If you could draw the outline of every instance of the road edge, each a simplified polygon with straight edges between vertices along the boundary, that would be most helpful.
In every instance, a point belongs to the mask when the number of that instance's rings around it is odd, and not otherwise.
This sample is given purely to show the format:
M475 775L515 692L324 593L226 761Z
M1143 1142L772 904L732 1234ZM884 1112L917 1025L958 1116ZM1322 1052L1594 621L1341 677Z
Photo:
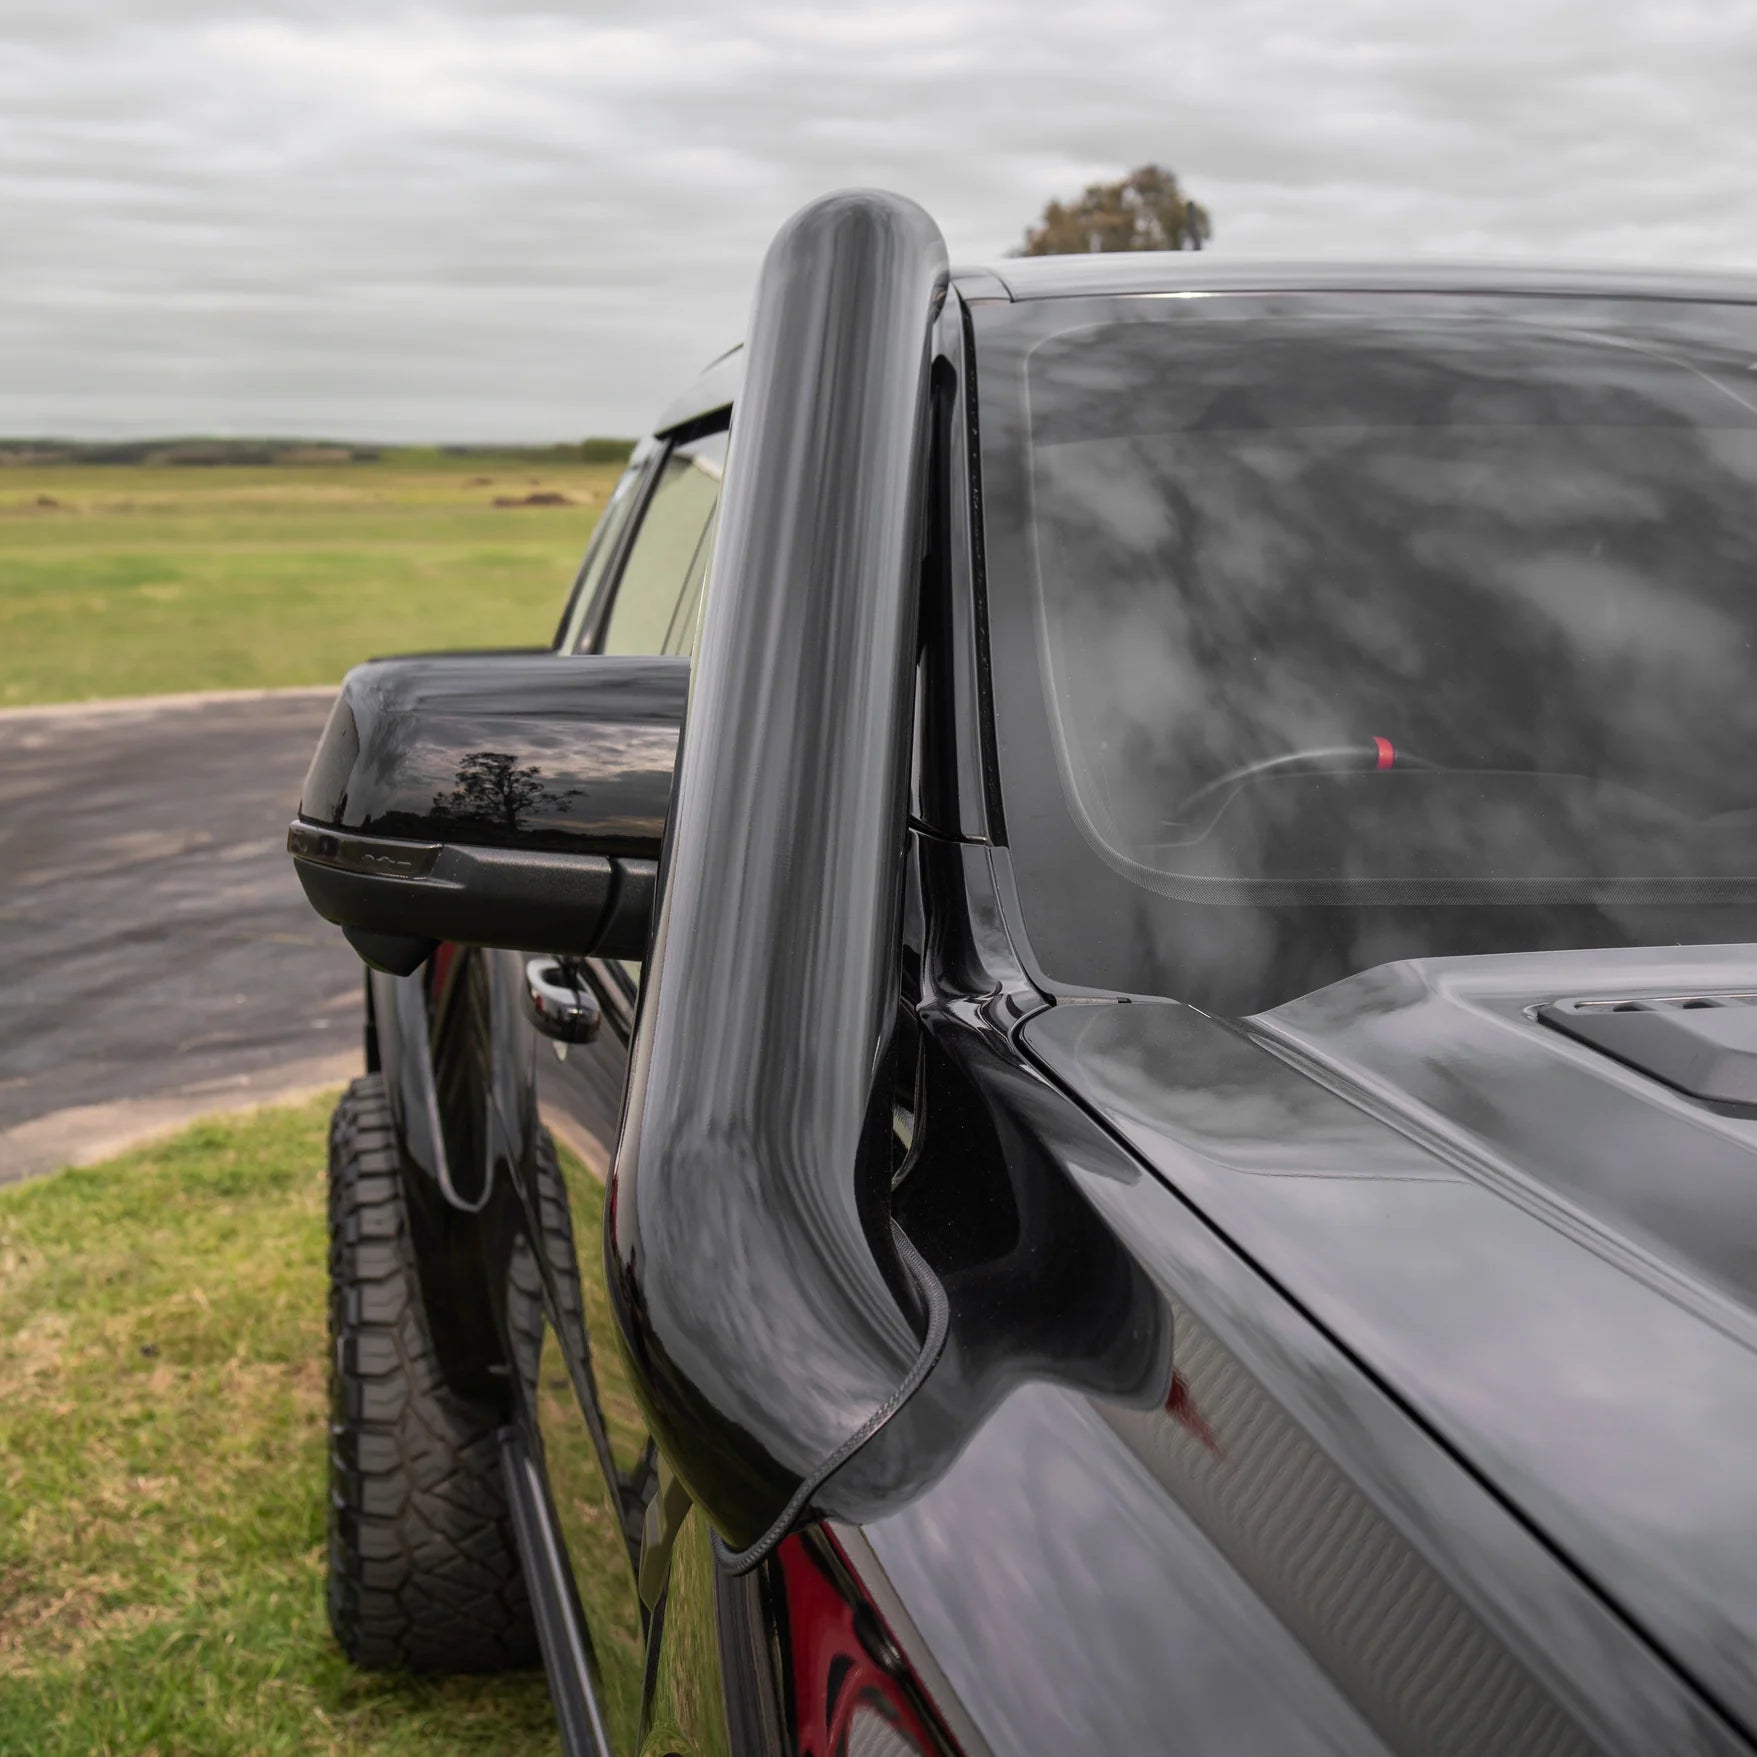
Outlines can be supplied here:
M333 697L339 689L339 683L253 689L200 691L0 707L0 723L29 718L53 719L128 713L164 708L180 709L227 703L245 703L269 700Z
M358 1050L286 1063L267 1074L241 1075L144 1097L70 1107L29 1119L0 1132L0 1189L68 1168L93 1164L175 1134L203 1118L304 1102L324 1091L339 1088L364 1069L361 1054Z

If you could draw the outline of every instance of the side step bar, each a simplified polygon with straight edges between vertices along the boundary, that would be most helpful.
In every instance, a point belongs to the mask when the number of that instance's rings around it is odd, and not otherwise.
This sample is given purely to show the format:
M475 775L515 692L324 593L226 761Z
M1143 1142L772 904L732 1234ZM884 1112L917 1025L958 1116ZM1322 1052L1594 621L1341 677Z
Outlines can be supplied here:
M513 1424L498 1431L502 1470L542 1652L566 1757L615 1757L599 1695L597 1663L574 1593L554 1514L524 1434Z

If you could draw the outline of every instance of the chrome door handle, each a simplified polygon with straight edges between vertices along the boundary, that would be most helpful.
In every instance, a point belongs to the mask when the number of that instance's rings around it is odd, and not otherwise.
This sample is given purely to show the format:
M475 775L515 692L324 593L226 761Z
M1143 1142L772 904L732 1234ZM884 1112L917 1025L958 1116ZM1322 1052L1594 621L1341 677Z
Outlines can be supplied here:
M538 1032L561 1043L590 1043L598 1034L602 1017L599 1002L570 960L547 956L528 959L525 966L525 1012Z

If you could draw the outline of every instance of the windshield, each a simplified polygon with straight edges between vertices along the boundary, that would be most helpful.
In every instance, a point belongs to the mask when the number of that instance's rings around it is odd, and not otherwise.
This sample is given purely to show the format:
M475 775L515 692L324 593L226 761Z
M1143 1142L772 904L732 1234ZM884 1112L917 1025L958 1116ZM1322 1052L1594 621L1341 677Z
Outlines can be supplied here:
M1757 690L1757 308L1661 301L1384 294L1044 301L976 309L987 574L1004 804L1027 933L1047 976L1075 986L1170 994L1222 1012L1250 1012L1395 957L1757 938Z

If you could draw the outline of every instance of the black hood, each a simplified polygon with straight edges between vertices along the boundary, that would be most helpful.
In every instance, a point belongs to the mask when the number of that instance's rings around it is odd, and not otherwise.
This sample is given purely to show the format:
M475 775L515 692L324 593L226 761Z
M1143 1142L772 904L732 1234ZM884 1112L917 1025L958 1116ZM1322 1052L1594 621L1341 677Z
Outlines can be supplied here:
M1757 947L1441 959L1384 966L1234 1026L1166 1001L1054 1007L1023 1027L1024 1044L1557 1546L1559 1551L1749 1729L1757 1723L1757 1118L1708 1107L1543 1021L1536 1009L1560 1001L1757 990Z

